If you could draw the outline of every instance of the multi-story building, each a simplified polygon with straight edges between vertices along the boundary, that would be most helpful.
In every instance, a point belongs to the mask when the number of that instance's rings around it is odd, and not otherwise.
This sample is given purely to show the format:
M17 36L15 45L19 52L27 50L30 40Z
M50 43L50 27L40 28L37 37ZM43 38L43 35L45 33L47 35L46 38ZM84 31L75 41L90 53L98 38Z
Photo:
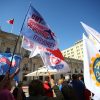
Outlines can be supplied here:
M22 37L20 37L18 41L17 41L18 37L17 35L2 31L1 29L0 31L0 52L6 52L10 51L9 52L13 53L15 48L16 47L15 53L16 54L20 55L22 58L21 62L19 68L20 66L19 80L24 82L25 83L26 83L30 80L34 78L32 77L25 77L25 75L32 72L36 70L40 67L44 66L44 65L40 56L36 56L33 58L29 58L29 54L30 52L22 48L21 47L21 43ZM66 57L65 56L65 61L68 63L71 70L69 73L64 73L64 75L70 74L70 75L75 73L79 73L83 72L83 62L81 60L73 59ZM61 76L57 74L55 77L56 79ZM77 44L77 48L78 48L81 46ZM17 43L17 47L16 45L16 41ZM41 79L44 77L40 77Z
M62 51L63 56L65 57L72 58L80 60L83 60L83 41L81 40L79 41L78 41L72 46L71 47L66 49Z

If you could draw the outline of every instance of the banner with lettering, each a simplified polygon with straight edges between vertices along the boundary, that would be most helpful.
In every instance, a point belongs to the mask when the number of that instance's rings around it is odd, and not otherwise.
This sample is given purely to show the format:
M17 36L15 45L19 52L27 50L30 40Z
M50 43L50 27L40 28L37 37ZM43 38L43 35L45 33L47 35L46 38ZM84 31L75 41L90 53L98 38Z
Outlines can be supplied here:
M30 5L28 12L26 16L25 20L21 29L21 34L23 35L32 41L33 41L47 48L54 49L56 48L57 44L56 40L56 36L55 35L52 31L48 26L44 19L43 18L35 8L34 8Z

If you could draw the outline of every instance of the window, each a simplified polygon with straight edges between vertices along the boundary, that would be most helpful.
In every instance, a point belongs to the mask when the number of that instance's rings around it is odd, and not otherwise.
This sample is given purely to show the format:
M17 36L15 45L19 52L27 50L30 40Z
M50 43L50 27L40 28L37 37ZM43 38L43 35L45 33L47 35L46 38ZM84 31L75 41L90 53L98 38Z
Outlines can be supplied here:
M10 48L8 46L5 52L6 53L11 53Z
M80 49L77 49L77 53L79 50Z
M64 58L66 55L67 54L64 54Z
M71 52L72 55L74 52Z
M67 54L70 55L70 53Z
M74 55L71 56L74 57Z
M79 55L80 55L80 53L80 52L76 54Z
M71 52L73 49L72 47Z
M76 48L79 48L79 46L76 46Z
M78 56L78 58L81 58L81 56Z
M26 74L24 72L23 77L23 81L27 81L27 77L25 76Z

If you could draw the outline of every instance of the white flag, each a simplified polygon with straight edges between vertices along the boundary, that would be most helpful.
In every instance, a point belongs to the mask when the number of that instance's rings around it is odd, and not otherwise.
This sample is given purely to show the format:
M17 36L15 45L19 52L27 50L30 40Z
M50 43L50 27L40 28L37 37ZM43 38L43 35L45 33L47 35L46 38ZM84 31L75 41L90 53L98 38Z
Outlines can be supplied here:
M81 23L86 32L88 36L95 44L98 43L99 41L100 44L100 33L96 31L96 30L82 22ZM97 41L98 41L98 42L97 42Z
M57 70L57 73L66 73L70 71L69 65L64 61L61 59L57 57L52 53L46 49L45 48L43 52L43 49L40 53L40 54L45 65L45 67L46 65L48 69L51 70Z
M96 46L92 40L88 38L84 35L83 36L83 46L84 60L84 81L87 88L88 89L97 96L100 97L100 51L99 53L100 48L100 44L98 42L98 48L96 48Z
M31 58L39 54L40 54L41 48L40 50L41 45L40 47L37 43L36 45L36 49L32 51L31 52L29 58Z

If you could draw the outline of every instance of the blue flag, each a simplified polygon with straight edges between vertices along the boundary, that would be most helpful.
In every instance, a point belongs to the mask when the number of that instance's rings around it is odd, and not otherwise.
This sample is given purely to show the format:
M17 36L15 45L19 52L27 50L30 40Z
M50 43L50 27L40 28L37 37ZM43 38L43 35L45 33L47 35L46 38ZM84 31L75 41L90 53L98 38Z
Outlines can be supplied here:
M27 14L21 30L21 34L25 36L32 41L37 43L47 48L54 49L55 49L57 44L56 41L56 37L49 27L48 26L40 14L30 5L29 10Z
M5 75L6 73L9 69L10 67L10 74L14 73L16 70L18 66L19 68L20 60L21 62L21 57L17 55L14 55L13 57L13 61L12 58L12 54L10 53L0 53L0 75ZM12 63L11 65L11 61L12 59ZM18 79L17 77L16 79Z

